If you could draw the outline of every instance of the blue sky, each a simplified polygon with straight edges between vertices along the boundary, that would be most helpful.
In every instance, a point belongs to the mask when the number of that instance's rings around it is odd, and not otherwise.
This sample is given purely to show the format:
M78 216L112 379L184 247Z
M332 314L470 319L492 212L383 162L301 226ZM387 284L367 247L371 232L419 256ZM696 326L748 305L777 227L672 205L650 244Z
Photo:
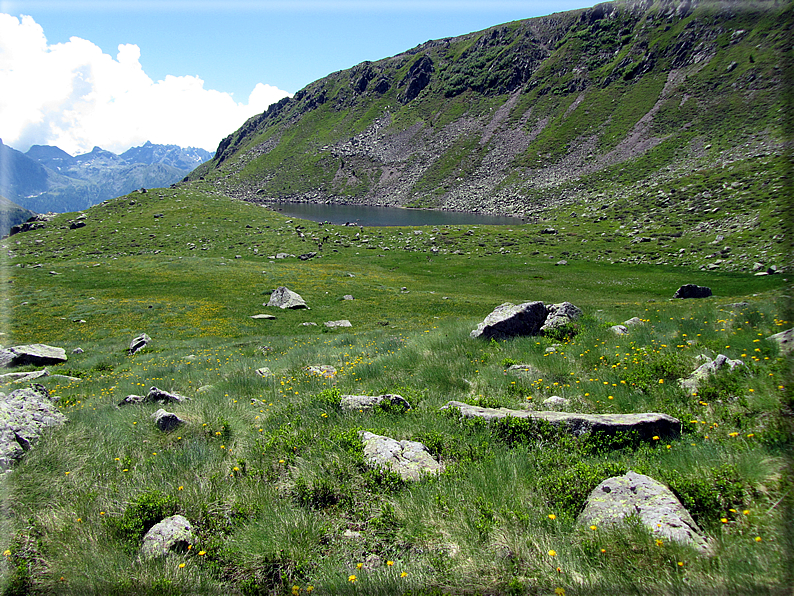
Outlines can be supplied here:
M0 0L0 61L0 87L21 89L17 102L0 100L0 137L7 144L24 151L32 144L57 144L72 154L89 150L95 144L117 152L148 140L215 149L216 143L270 103L334 71L391 56L429 40L464 34L505 22L594 5L593 0L337 0L155 0ZM58 69L69 72L70 80L50 87L40 81L61 79ZM204 135L195 130L197 117L204 120ZM42 103L36 112L30 102Z

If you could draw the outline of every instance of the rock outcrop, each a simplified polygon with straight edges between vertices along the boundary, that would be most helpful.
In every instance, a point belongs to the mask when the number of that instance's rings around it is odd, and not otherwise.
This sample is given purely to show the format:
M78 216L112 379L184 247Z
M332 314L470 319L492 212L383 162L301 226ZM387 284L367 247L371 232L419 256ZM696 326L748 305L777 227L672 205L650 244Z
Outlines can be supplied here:
M67 361L67 357L64 349L43 344L32 344L16 346L10 348L0 349L0 368L8 368L27 365L40 366L45 366L59 364Z
M458 409L463 418L481 418L488 421L510 417L545 421L555 425L563 426L568 433L578 436L588 432L610 433L635 431L641 440L651 440L654 436L663 437L676 437L680 434L681 422L677 419L666 414L660 413L607 414L596 415L548 411L513 410L505 408L487 408L471 405L456 401L451 401L441 408L443 410L453 408Z
M308 307L302 297L296 293L283 286L281 286L274 290L266 306L272 306L284 309L307 309Z
M370 432L363 431L359 433L364 445L364 455L371 465L389 470L398 474L405 480L419 480L423 474L438 474L444 467L432 457L427 449L422 443L408 440L398 441L392 438L375 434Z
M690 515L673 493L665 486L651 477L630 471L623 476L613 477L600 483L589 495L585 508L579 516L577 522L583 525L601 527L621 524L627 516L637 516L642 524L653 534L663 539L690 545L703 553L709 552L709 546L702 532Z
M342 410L353 411L370 411L380 404L387 403L394 407L406 411L410 409L411 407L408 401L398 394L385 394L377 396L359 395L341 395L340 406Z
M40 385L33 385L29 388L19 389L7 395L0 393L0 473L8 471L14 462L20 460L47 428L59 426L67 420L50 399L47 389Z
M171 551L186 551L195 541L192 525L183 515L175 515L164 519L151 528L144 537L139 553L142 559L147 560L167 555Z

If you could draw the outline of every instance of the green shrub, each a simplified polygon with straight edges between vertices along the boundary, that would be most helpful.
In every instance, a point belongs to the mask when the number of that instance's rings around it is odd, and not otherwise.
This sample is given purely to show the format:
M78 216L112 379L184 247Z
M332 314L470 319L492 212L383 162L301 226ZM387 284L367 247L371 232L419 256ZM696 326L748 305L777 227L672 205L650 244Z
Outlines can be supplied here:
M295 502L300 505L312 509L324 509L335 505L340 501L340 497L337 493L333 484L328 478L321 477L310 482L300 476L295 482L294 497Z
M154 491L141 494L127 506L123 514L119 517L111 517L106 520L111 535L126 544L128 548L136 548L143 537L154 525L166 518L175 514L179 508L179 503L175 497Z
M747 374L745 367L737 367L735 370L729 370L724 368L709 376L707 382L702 384L698 388L698 395L700 400L707 402L715 402L719 400L725 401L733 399L743 392L743 381Z
M557 511L575 517L582 511L589 495L596 486L608 478L625 474L628 469L622 462L604 462L594 463L578 462L568 466L552 466L548 473L540 484L544 487L547 503Z
M629 368L624 379L628 384L635 386L643 391L647 391L658 384L660 379L673 382L690 374L693 369L691 357L685 353L668 351L669 352L653 352L644 354L643 358Z
M726 516L730 509L742 510L747 497L747 492L736 467L730 464L724 464L720 466L709 469L707 473L700 471L686 475L677 470L663 470L661 478L676 495L698 524L709 526L718 524L720 519Z

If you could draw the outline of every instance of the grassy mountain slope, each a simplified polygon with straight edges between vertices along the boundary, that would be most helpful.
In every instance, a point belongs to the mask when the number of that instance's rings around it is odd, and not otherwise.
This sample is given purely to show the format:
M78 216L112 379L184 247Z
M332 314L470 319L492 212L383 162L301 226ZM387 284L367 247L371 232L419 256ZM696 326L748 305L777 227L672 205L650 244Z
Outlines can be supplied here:
M276 199L398 205L525 215L536 214L550 205L608 203L621 198L632 202L647 193L648 184L665 184L682 193L677 198L696 201L715 188L693 190L679 181L695 173L712 172L744 160L775 156L782 149L785 98L782 66L787 34L780 24L790 18L791 3L759 2L614 2L588 9L510 23L467 35L428 42L400 55L331 74L269 108L222 141L214 158L190 175L229 195L252 200ZM752 206L738 205L740 212L754 213Z
M1 286L9 308L2 320L5 345L42 342L65 347L70 360L49 370L79 378L40 378L69 421L46 434L2 480L0 584L5 593L233 595L313 594L543 594L686 593L778 593L789 579L786 458L792 441L784 408L791 396L788 362L768 336L791 326L784 298L785 276L698 269L698 264L673 266L607 262L614 223L559 215L556 234L540 234L541 224L362 229L293 220L263 207L188 187L133 193L87 209L84 228L69 229L70 214L57 215L40 229L15 235L1 244L12 283ZM715 554L709 558L633 525L620 529L580 527L575 521L588 493L601 480L629 469L648 474L671 487L712 542ZM510 423L487 428L439 411L449 399L488 406L545 409L541 402L553 394L569 398L575 411L593 413L661 411L684 421L680 438L636 444L628 437L566 436ZM536 299L551 302L571 300L585 311L575 334L489 342L472 340L468 333L496 304ZM424 442L447 471L413 485L369 468L356 438L359 430ZM151 562L137 555L144 531L173 512L184 515L196 528L193 548ZM159 405L115 407L126 395L145 393L151 385L191 396L191 402L167 407L188 421L178 431L162 434L150 418ZM698 355L719 353L746 361L747 368L715 377L694 396L684 393L674 381L698 366ZM400 393L413 404L410 412L347 413L339 409L339 394ZM303 295L312 310L284 311L263 306L273 288L283 284ZM681 282L709 285L716 296L701 300L669 301ZM609 327L636 315L645 322L626 336L614 336ZM542 372L529 378L514 377L505 370L512 363L530 363ZM145 350L129 357L129 340L144 331L154 339ZM336 366L333 379L307 374L305 365ZM279 252L296 254L319 251L311 260L269 258ZM323 321L350 319L353 328L330 330ZM558 257L575 248L568 266L554 266ZM5 379L0 388L6 394L21 386ZM263 379L254 371L265 365L275 374ZM252 320L260 312L272 312L276 320ZM655 242L635 245L650 255Z
M22 223L35 214L31 211L26 209L16 204L0 195L0 236L6 235L12 226Z

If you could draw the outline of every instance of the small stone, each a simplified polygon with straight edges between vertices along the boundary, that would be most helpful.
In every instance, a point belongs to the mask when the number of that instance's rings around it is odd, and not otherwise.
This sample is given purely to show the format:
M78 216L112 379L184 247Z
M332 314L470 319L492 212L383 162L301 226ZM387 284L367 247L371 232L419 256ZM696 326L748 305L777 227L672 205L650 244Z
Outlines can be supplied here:
M328 321L323 324L328 328L347 327L353 327L349 320L339 320L337 321Z
M155 421L156 426L163 432L169 432L186 423L185 421L178 417L176 414L168 412L163 409L159 409L151 416Z
M128 352L129 355L133 355L142 349L153 340L145 333L136 337L131 341L130 346Z
M327 365L311 365L303 368L303 370L310 374L318 375L327 378L333 378L337 374L337 370L333 366Z
M567 407L570 403L568 399L558 396L551 396L543 401L542 404L554 410L559 410Z

